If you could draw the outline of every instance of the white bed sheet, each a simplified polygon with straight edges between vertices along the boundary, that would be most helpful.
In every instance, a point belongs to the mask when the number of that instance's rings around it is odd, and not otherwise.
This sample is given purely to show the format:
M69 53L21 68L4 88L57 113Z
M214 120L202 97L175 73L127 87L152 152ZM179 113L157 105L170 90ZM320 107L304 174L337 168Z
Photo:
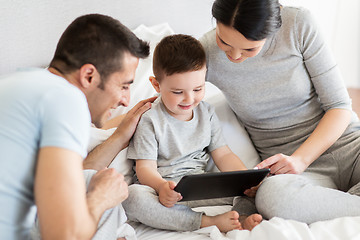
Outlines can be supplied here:
M263 221L251 231L245 230L235 230L231 231L226 234L220 232L215 226L204 228L191 232L180 232L159 230L137 223L129 223L134 227L138 240L148 240L152 239L163 240L167 239L176 240L200 240L204 239L219 240L289 240L356 240L360 239L360 217L344 217L326 221L317 222L310 225L304 223L291 220L287 220L280 218L271 218L273 219ZM209 215L213 215L225 212L230 210L231 206L213 206L211 207L204 207L193 209L204 211Z

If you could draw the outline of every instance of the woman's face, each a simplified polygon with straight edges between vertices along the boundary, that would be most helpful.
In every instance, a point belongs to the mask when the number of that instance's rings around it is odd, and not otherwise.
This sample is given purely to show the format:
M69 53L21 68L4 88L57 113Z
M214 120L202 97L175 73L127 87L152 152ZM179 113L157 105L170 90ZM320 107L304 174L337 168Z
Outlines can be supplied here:
M236 63L240 63L246 60L247 58L256 56L261 50L265 43L266 39L258 41L254 41L246 39L242 34L235 29L222 24L218 22L216 29L216 40L217 44L222 51L224 51L228 59L232 62Z

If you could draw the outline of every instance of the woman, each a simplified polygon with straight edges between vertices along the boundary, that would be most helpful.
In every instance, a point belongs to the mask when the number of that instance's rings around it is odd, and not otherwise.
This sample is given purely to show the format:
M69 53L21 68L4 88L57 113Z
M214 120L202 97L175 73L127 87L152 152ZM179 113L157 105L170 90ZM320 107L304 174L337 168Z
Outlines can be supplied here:
M216 0L213 5L212 13L217 22L216 28L203 36L201 41L206 51L208 68L207 79L223 91L231 107L245 127L263 161L257 167L270 169L275 176L268 178L259 188L256 198L256 207L266 219L276 216L310 223L342 216L360 216L360 198L354 194L360 195L356 189L360 179L359 153L360 139L360 126L356 114L352 112L350 99L335 61L320 34L309 12L302 8L282 7L277 0Z

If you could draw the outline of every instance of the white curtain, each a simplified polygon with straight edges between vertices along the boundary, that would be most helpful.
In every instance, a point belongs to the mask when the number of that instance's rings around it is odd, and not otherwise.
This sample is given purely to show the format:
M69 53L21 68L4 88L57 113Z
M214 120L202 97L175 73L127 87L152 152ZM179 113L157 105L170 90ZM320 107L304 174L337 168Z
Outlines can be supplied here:
M327 42L332 49L341 71L344 78L345 82L348 87L360 87L360 0L347 0L343 1L339 0L279 0L283 5L298 6L302 6L308 8L314 15L320 27Z

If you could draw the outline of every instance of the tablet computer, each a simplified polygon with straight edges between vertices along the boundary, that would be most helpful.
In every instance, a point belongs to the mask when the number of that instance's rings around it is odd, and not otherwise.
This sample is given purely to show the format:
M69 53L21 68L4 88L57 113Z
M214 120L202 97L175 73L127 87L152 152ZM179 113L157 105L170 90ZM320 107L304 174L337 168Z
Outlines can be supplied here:
M270 169L253 169L251 170L247 170L227 172L219 172L189 175L182 177L182 178L177 185L174 190L180 193L183 197L181 201L185 201L206 199L228 197L239 196L244 195L245 190L257 185L270 173Z

